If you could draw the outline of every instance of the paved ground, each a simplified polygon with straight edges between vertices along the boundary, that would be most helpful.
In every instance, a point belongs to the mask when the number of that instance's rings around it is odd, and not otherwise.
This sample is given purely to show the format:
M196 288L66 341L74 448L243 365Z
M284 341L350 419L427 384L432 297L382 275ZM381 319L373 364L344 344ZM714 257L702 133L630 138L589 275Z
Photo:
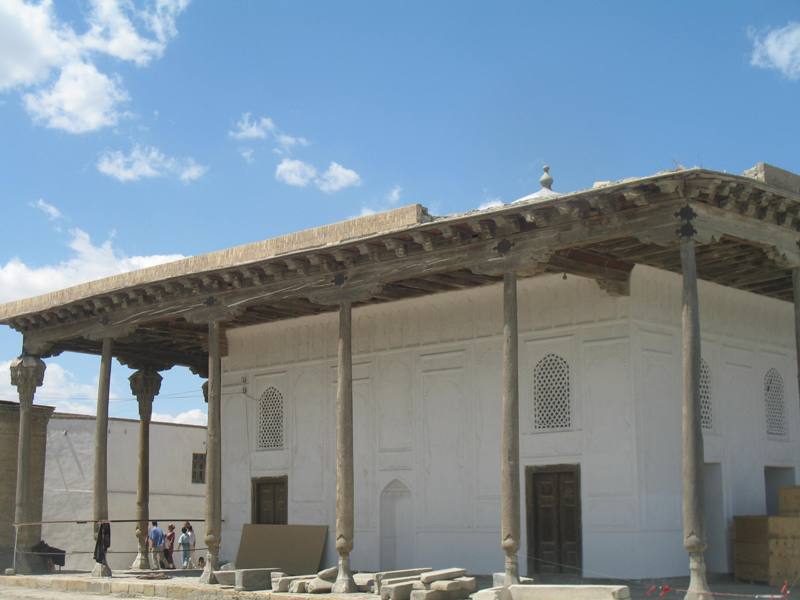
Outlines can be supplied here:
M587 583L628 585L633 600L659 600L659 589L647 596L648 589L653 585L661 586L668 585L673 590L664 595L664 600L681 600L684 594L678 590L685 589L688 583L688 578L675 578L653 582L594 580L558 575L542 575L536 579L541 583L560 584L572 584ZM102 594L85 591L70 592L47 589L36 589L8 584L4 577L0 577L0 600L76 600L80 598L110 597L115 598L135 598L152 597L153 593L142 593L132 590ZM780 590L770 586L737 582L729 577L717 577L711 580L712 592L721 593L718 600L745 600L749 598L768 598L773 595L780 598ZM202 591L204 587L198 584L197 588L189 590L186 597L201 600L207 596ZM267 594L257 593L236 594L231 588L227 588L224 597L256 597ZM489 578L479 577L480 587L491 585ZM792 591L788 598L800 598L800 586L797 591ZM221 592L220 587L214 586L216 589L209 595L215 598L221 598L215 592ZM172 582L181 584L181 577L176 577ZM60 575L51 575L44 577L58 579ZM121 576L118 581L125 581Z

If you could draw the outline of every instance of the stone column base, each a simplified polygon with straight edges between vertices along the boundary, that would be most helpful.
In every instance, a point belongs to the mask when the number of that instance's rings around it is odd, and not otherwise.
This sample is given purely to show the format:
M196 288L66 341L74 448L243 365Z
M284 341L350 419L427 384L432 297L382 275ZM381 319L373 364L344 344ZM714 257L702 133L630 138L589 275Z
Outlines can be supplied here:
M131 567L131 570L149 570L151 569L149 561L148 553L140 551L139 549Z
M91 577L112 577L112 572L109 566L105 563L95 563L95 564L91 573Z
M358 591L351 573L349 556L340 556L339 560L337 577L335 582L332 587L332 593L354 593Z
M200 577L200 582L202 583L214 585L219 583L213 569L211 562L211 560L207 560L206 564L204 568L203 572Z

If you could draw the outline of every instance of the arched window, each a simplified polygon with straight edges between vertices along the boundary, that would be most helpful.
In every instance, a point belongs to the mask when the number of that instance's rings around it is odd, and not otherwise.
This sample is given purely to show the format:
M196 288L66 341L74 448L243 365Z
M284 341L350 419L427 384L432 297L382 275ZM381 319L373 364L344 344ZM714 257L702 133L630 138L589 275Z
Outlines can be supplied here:
M700 365L699 391L700 399L700 413L702 428L709 430L713 429L713 414L711 377L710 368L707 362L701 358Z
M785 407L784 396L784 382L779 372L775 368L770 368L766 373L764 377L764 393L766 424L766 428L767 434L771 435L782 436L786 435Z
M258 407L258 422L257 445L258 449L282 449L284 442L284 422L283 397L279 390L274 387L269 387L260 397Z
M566 429L572 427L571 394L569 365L565 359L555 354L546 354L534 367L533 392L532 430L539 431Z

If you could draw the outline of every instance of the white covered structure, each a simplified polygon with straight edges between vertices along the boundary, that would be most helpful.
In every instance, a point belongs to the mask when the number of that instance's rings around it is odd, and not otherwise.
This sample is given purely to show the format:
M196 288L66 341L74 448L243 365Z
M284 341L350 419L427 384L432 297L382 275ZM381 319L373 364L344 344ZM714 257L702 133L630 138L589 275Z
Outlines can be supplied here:
M0 321L23 333L23 351L10 370L21 400L15 522L30 515L31 405L44 373L44 358L67 350L101 355L93 499L95 521L108 519L108 383L112 358L136 369L129 382L139 404L137 511L140 554L133 567L144 567L144 537L149 508L150 416L164 371L181 364L206 377L208 410L205 516L208 562L201 581L215 584L219 558L233 559L244 522L328 524L327 562L339 557L334 593L356 591L351 571L393 566L461 564L476 573L503 568L505 585L518 583L520 571L577 570L591 576L654 577L686 574L688 561L690 600L707 595L706 570L730 571L730 518L772 509L777 486L793 482L798 459L797 351L800 328L800 176L761 163L742 176L702 169L681 169L558 195L546 168L541 190L508 205L437 218L414 205L128 273L0 307ZM95 575L109 576L108 565L95 564ZM29 536L19 541L24 549L37 541Z
M680 276L640 265L633 270L629 297L611 297L588 278L554 275L524 280L519 285L520 482L523 492L521 565L539 566L528 552L533 489L525 484L535 468L552 465L579 466L580 539L584 575L635 578L686 574L681 515L680 355ZM353 314L353 375L355 446L355 540L353 564L364 570L412 565L446 566L459 563L475 574L502 570L502 556L496 552L500 517L499 468L502 286L498 285L361 308ZM326 524L335 532L334 410L336 367L336 315L321 315L230 331L228 356L223 363L223 556L235 556L241 524L251 522L251 480L288 476L288 523ZM793 479L799 463L797 386L792 305L713 284L700 283L703 341L702 386L709 571L731 572L730 533L733 514L765 514L773 469ZM328 539L327 563L336 562L332 534Z

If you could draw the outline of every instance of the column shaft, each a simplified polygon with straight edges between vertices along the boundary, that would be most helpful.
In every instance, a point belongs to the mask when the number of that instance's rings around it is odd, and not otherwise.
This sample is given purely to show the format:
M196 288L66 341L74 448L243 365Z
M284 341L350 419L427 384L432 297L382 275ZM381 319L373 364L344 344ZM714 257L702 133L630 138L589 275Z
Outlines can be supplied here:
M683 523L684 545L690 557L690 583L685 598L689 600L697 600L708 597L709 590L706 580L706 570L703 553L706 548L703 497L704 458L702 429L700 417L700 402L699 385L701 350L699 308L694 239L682 236L680 248L683 286L682 293L682 350L683 392L682 430L683 436Z
M136 514L137 521L136 534L138 541L138 553L132 566L133 569L149 569L149 562L147 548L147 544L149 513L149 432L153 400L159 391L162 378L155 369L147 368L136 371L130 378L131 390L137 398L140 418Z
M31 457L32 409L35 389L43 384L45 365L38 357L23 355L11 363L11 383L17 387L19 400L18 446L14 523L28 523L32 514L31 505ZM17 549L23 552L28 551L39 540L41 526L22 526L17 528ZM31 564L27 554L16 554L16 564L18 572L30 572Z
M505 585L519 584L518 560L517 556L520 538L520 493L519 470L519 409L518 362L517 293L517 281L515 273L508 272L504 274L503 295L503 323L502 412L501 435L501 546L505 554Z
M206 484L206 503L205 507L207 559L201 578L202 582L212 584L218 583L213 571L219 567L219 550L221 539L221 325L219 321L210 321L208 330L209 338L208 422L207 431Z
M104 338L102 342L102 351L98 387L96 413L94 472L93 507L93 514L95 522L95 536L97 533L99 522L109 518L108 509L107 474L109 397L112 360L112 339ZM112 573L106 562L96 563L92 572L93 576L111 577Z
M333 593L346 593L355 592L356 588L350 566L350 554L353 548L354 526L354 478L353 455L353 425L351 311L351 302L345 301L340 304L339 321L337 383L336 414L336 548L339 558L337 579L333 587Z

